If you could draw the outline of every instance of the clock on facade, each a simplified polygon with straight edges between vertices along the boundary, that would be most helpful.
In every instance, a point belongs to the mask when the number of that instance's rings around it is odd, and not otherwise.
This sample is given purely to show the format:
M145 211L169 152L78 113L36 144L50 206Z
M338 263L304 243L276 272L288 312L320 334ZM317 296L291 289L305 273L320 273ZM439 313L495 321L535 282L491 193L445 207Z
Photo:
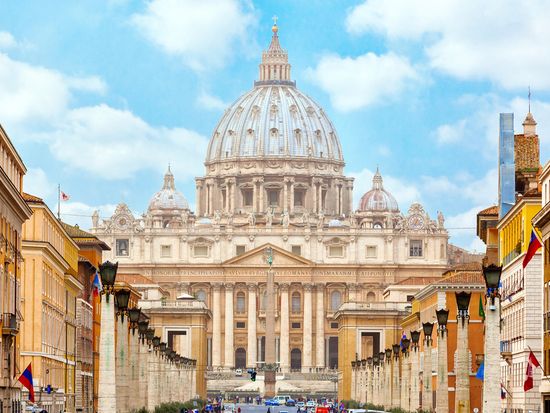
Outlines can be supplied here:
M424 226L424 218L420 215L417 214L410 216L408 220L408 225L410 229L417 230L422 229Z

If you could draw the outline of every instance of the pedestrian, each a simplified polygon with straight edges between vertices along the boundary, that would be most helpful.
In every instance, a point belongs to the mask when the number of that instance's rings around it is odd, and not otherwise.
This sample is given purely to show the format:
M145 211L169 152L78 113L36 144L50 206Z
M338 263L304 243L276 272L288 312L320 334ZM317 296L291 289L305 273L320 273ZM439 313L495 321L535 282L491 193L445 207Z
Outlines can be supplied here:
M241 407L239 406L237 410L237 413L241 413Z
M269 406L266 413L271 413L270 407Z

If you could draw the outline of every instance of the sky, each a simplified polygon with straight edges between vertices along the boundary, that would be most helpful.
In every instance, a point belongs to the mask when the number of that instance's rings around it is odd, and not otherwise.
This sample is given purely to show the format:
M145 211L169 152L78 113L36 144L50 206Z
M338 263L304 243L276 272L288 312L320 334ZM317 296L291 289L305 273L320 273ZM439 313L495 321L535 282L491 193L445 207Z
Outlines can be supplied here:
M61 205L62 219L89 229L93 210L99 210L102 217L109 217L118 203L125 202L137 216L145 211L152 195L160 189L167 167L170 163L178 188L195 207L194 177L204 175L203 161L209 138L224 109L253 86L262 51L270 44L272 17L278 15L279 37L292 65L292 76L300 90L319 103L334 123L343 148L347 175L355 177L355 205L372 184L372 174L379 166L386 188L394 195L405 214L412 202L421 202L433 219L442 210L454 244L480 252L485 246L475 235L476 212L497 203L498 116L502 112L515 112L515 131L520 134L528 106L528 86L532 91L531 106L541 141L541 163L546 163L550 154L550 55L548 51L550 4L549 0L460 0L275 0L271 1L231 0L114 0L48 1L32 0L24 1L0 1L0 121L26 163L25 191L43 197L53 211L57 209L57 184L71 198Z

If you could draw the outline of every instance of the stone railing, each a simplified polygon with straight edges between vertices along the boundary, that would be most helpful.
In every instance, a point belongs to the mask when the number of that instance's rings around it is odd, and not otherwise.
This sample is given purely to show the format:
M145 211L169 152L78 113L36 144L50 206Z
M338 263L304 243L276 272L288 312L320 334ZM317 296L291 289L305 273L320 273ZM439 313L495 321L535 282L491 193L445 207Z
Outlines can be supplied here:
M165 308L176 309L194 309L198 310L203 309L207 309L206 305L203 302L195 300L140 300L139 303L141 310L152 309L161 309Z

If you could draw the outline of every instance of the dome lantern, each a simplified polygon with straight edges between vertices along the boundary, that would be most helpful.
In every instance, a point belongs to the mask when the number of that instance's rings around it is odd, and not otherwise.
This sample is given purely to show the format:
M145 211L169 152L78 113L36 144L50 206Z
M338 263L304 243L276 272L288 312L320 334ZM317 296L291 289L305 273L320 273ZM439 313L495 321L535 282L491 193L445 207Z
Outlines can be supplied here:
M175 211L188 210L189 206L187 201L181 192L177 191L175 186L174 175L172 174L170 166L168 166L168 170L164 176L163 188L153 196L149 204L148 210L151 212L160 211Z
M360 201L359 211L364 212L399 212L398 204L393 195L384 189L383 184L383 180L378 168L378 166L376 172L373 177L373 182L372 189L363 195Z

